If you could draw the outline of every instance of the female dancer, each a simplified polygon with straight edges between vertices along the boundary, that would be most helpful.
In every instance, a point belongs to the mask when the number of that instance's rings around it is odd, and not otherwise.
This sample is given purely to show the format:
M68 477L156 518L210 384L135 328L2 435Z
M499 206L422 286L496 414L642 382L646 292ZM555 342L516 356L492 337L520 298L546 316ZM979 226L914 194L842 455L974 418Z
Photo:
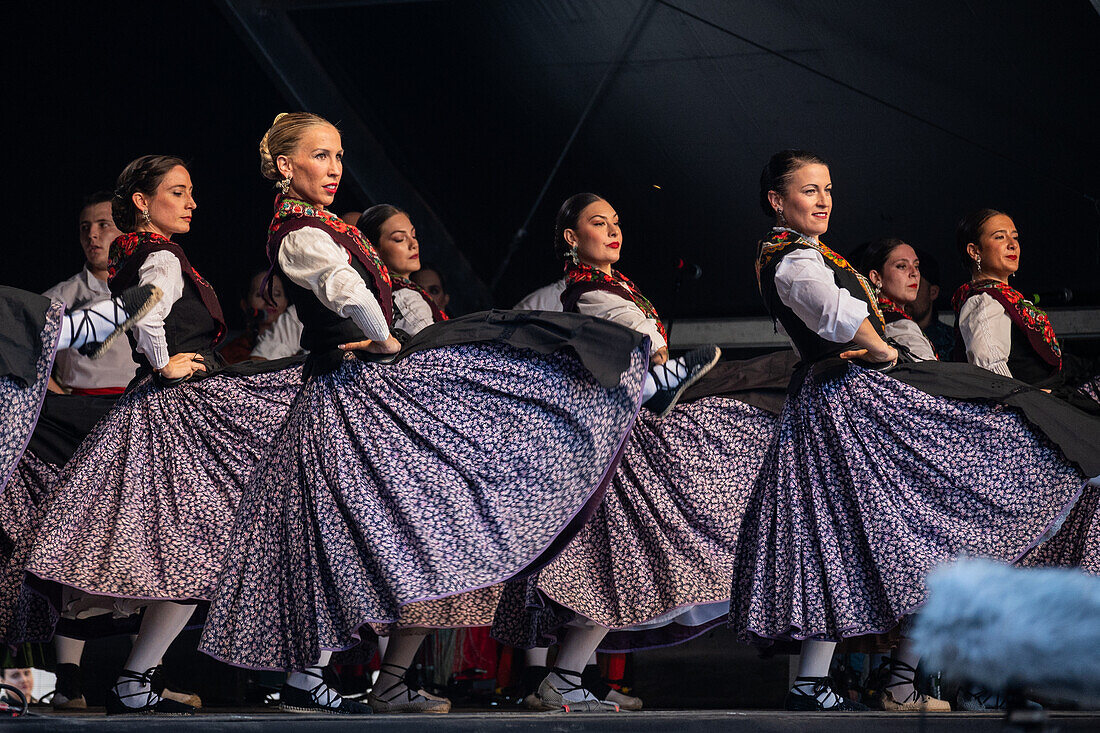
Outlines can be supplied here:
M827 675L836 640L889 630L924 601L924 577L933 565L965 553L1016 561L1062 519L1080 495L1086 476L1096 474L1100 423L1056 399L1009 378L1000 383L972 374L972 366L927 362L896 368L888 375L876 370L894 363L898 352L883 340L883 318L867 281L818 239L827 231L832 211L832 186L828 166L812 152L788 150L774 155L761 174L761 207L776 223L758 249L756 267L766 306L795 344L807 366L797 375L742 522L731 600L730 622L744 640L804 639L798 677L787 698L788 709L847 710L857 707L831 690ZM903 667L890 679L891 702L922 702ZM985 400L1012 405L1024 413L985 405ZM979 400L947 399L936 394Z
M337 128L314 114L280 114L261 142L261 171L282 189L269 232L269 258L285 279L303 324L309 378L262 469L255 474L237 519L229 561L212 605L201 647L207 653L239 665L300 670L297 677L318 680L310 692L315 709L335 704L320 675L331 651L354 645L361 625L399 621L405 607L494 585L544 563L574 533L595 505L635 413L643 379L645 339L630 330L573 315L475 314L421 332L392 364L371 362L401 348L389 331L391 278L374 249L359 232L327 211L342 176L342 148ZM414 701L416 694L401 684L386 694Z
M635 425L610 488L595 516L566 548L531 581L509 585L499 608L493 634L506 643L523 647L550 643L564 626L568 626L555 667L538 689L542 709L601 710L601 697L584 688L581 675L586 661L612 628L611 649L635 649L684 641L715 625L728 611L729 583L741 514L774 429L775 418L769 412L746 403L741 400L712 396L678 406L661 419L645 410ZM624 235L613 206L595 194L579 194L568 199L559 210L554 239L556 252L565 259L567 286L561 297L564 306L650 331L661 338L651 348L661 347L667 353L658 314L631 281L611 267L619 260ZM751 380L741 378L742 390L752 388ZM778 380L785 387L788 370ZM729 373L747 365L739 361Z
M921 277L919 259L914 249L902 240L894 238L885 238L871 242L862 256L861 269L871 284L885 323L884 335L906 349L910 358L921 361L938 359L934 347L914 320L904 309L917 298Z
M375 625L382 657L379 675L367 697L368 702L374 711L389 713L412 712L444 713L450 710L450 701L420 690L412 691L404 683L404 675L427 635L423 629L489 625L499 594L499 587L495 586L447 598L411 604L402 608L397 624ZM369 208L358 217L357 225L366 242L375 243L379 254L391 278L394 330L411 337L430 324L448 320L430 296L408 277L420 269L419 246L415 229L407 214L395 206L381 204Z
M428 325L447 320L447 316L441 311L430 294L410 279L411 274L420 270L419 244L414 227L407 213L392 205L380 204L367 209L358 219L357 226L367 241L374 243L390 275L393 295L394 328L412 336Z
M114 293L137 283L157 285L166 295L135 328L135 355L144 378L133 386L91 433L62 472L26 569L40 579L62 585L62 608L66 614L84 616L98 609L126 611L146 605L142 626L122 674L107 696L108 714L190 713L190 706L159 696L150 685L162 655L193 613L195 600L211 596L243 483L301 384L301 369L288 363L264 362L265 373L254 373L251 365L226 370L213 351L225 331L221 308L213 289L190 264L185 251L170 238L189 231L195 204L189 172L180 160L167 156L144 156L131 162L119 177L112 213L123 235L112 244L110 287Z
M952 301L957 317L959 351L965 353L965 360L980 367L1050 390L1084 409L1100 414L1100 406L1089 392L1079 393L1080 384L1100 384L1095 368L1063 354L1048 316L1007 282L1019 269L1021 249L1017 228L1009 216L993 209L979 209L968 214L958 223L956 241L961 258L972 279L957 290ZM964 354L958 352L955 357L961 361Z

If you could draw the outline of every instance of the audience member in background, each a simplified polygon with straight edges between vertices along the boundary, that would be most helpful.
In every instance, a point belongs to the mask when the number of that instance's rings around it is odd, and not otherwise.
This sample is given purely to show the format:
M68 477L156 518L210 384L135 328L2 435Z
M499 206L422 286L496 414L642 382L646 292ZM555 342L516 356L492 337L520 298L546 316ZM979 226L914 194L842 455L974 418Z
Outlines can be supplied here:
M562 310L561 296L568 283L567 278L563 276L562 278L548 285L542 287L530 293L514 306L514 310L531 310L558 311Z
M37 702L32 695L34 684L34 668L4 668L0 679L2 683L19 689L25 697L28 704ZM8 690L4 690L0 698L13 704L20 702Z
M938 261L927 251L919 249L916 251L920 264L920 286L915 300L904 308L917 324L942 358L949 359L954 349L955 339L954 328L940 321L936 302L941 291L941 271Z
M413 272L410 276L411 280L426 291L431 297L440 311L445 313L450 300L443 275L437 270L431 267L423 267L418 271Z
M287 310L288 300L284 290L282 280L276 275L272 276L270 299L266 299L261 291L267 272L267 267L253 273L239 302L245 321L245 331L236 338L228 342L221 348L220 353L227 363L238 363L248 360L257 344L260 334L271 329L278 318ZM298 352L296 343L295 350L282 356L290 356Z
M67 310L85 307L111 298L107 283L108 254L111 242L122 233L114 225L111 213L111 192L99 192L87 197L79 217L79 238L86 262L81 271L44 292L46 297L64 302ZM131 355L131 347L126 339L118 339L100 359L93 360L74 349L60 350L56 356L50 389L55 392L71 391L76 394L121 394L135 375L137 366Z

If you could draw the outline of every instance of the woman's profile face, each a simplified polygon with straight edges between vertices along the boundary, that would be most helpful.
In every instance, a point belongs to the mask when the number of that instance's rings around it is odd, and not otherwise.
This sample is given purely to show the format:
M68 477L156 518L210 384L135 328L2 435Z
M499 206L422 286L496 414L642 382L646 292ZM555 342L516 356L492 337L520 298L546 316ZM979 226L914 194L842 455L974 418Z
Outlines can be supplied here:
M868 274L872 283L881 288L882 293L892 301L900 305L907 305L915 300L919 292L920 282L919 260L914 249L909 244L902 244L893 248L887 257L881 271L873 270Z
M292 156L278 156L276 164L282 174L291 180L290 191L292 195L312 205L326 207L332 204L342 177L342 163L343 151L339 132L332 125L316 124L305 130Z
M575 246L579 260L593 267L607 271L620 259L623 238L617 213L607 201L598 200L583 208L579 215L576 226L565 230L563 235L570 246Z
M188 170L182 166L177 165L166 173L154 193L148 197L140 193L134 193L134 200L140 210L147 209L149 213L149 222L139 219L137 229L156 232L168 238L174 235L188 232L191 225L192 213L197 207L193 194L193 186Z
M415 229L407 215L399 212L387 219L379 228L379 241L375 244L388 270L398 276L407 278L411 273L420 269L419 246Z
M772 192L769 196L773 206L779 203L784 218L791 229L808 236L819 237L827 231L832 210L832 184L828 167L821 164L807 164L795 170L783 192Z
M1005 214L998 214L991 217L982 225L977 250L967 247L971 253L980 255L982 273L1004 281L1018 270L1020 259L1020 246L1019 235L1013 220Z

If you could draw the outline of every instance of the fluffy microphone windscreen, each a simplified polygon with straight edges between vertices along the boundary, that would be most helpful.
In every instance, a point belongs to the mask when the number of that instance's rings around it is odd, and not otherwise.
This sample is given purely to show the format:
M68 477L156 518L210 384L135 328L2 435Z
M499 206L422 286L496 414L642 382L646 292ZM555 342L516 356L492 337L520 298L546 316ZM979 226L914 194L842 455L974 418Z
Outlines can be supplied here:
M928 600L918 615L911 637L926 669L938 669L956 679L973 681L995 691L1013 685L1092 697L1100 694L1100 578L1072 569L1021 569L986 560L965 560L933 570L928 579Z

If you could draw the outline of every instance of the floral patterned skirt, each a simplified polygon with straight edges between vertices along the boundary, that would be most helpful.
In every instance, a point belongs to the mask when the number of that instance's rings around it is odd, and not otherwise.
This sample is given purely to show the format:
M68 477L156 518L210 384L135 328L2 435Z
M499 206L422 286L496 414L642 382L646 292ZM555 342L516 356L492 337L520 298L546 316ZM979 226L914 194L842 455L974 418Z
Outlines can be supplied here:
M662 420L643 410L632 431L610 488L595 515L576 537L537 577L508 584L494 626L493 635L510 646L545 646L557 640L557 628L579 616L612 629L601 649L626 650L666 645L691 638L725 617L711 613L704 624L686 623L689 608L728 601L741 520L756 477L775 432L776 418L770 413L731 398L709 397L676 408Z
M1095 481L1090 483L1056 534L1048 541L1028 553L1018 564L1027 567L1075 567L1094 575L1100 575L1100 485Z
M541 354L490 341L417 351L393 366L346 361L336 371L312 378L303 389L268 457L250 483L229 546L229 558L210 611L200 649L239 666L280 669L300 668L314 663L322 649L345 649L355 644L363 624L411 621L425 626L452 625L464 615L453 603L433 601L493 586L530 569L578 529L599 500L635 417L647 362L645 344L630 352L629 365L614 388L603 387L569 350Z
M1086 478L1047 438L1013 409L932 396L889 376L853 365L833 379L811 373L782 412L777 439L768 452L745 513L732 586L730 623L745 641L816 638L833 640L887 631L925 601L925 576L936 565L966 554L1014 562L1050 535L1079 499Z
M223 373L173 387L157 387L150 378L131 389L93 429L64 469L26 569L35 575L91 594L117 598L176 600L206 599L212 595L221 567L243 487L277 431L302 384L301 365L246 376Z
M42 595L29 588L25 583L25 567L44 514L44 507L56 483L59 469L51 464L40 460L31 451L25 451L19 460L0 499L0 644L15 646L24 642L43 642L51 639L58 616L57 609Z
M52 301L47 308L45 325L40 334L41 351L35 364L36 377L31 384L26 385L11 376L0 377L0 492L4 491L7 483L14 473L27 446L40 412L52 369L65 306L59 301ZM33 352L28 351L28 359Z

